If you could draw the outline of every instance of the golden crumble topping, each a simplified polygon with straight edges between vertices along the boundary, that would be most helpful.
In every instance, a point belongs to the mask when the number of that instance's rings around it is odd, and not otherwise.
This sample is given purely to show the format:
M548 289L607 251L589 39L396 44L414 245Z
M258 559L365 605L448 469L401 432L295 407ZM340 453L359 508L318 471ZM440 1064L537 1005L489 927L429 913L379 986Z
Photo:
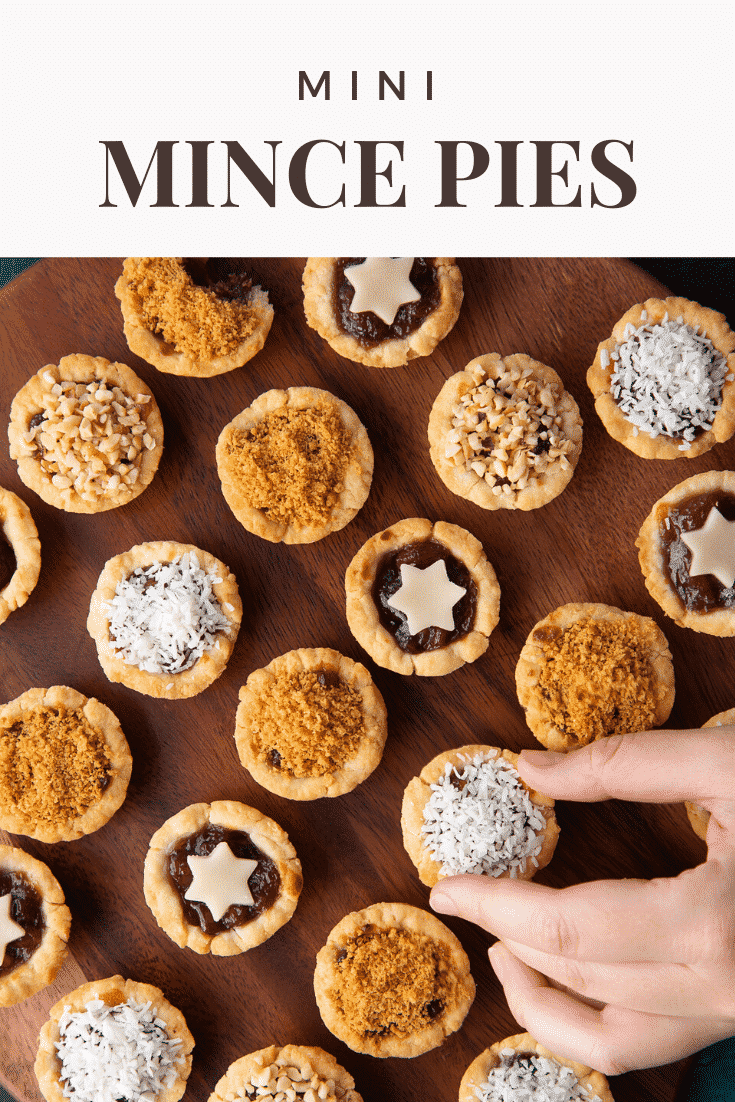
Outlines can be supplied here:
M0 807L12 806L15 815L26 821L32 830L40 823L55 824L68 823L85 812L98 799L109 783L111 763L103 735L92 727L81 711L49 708L26 713L21 720L0 727Z
M573 624L562 633L560 629L539 629L534 635L534 641L542 646L545 660L539 677L538 686L550 723L583 745L605 736L647 729L655 725L656 705L654 690L654 675L648 650L631 622L588 619Z
M351 440L337 410L328 406L316 406L305 409L284 408L268 414L251 429L232 431L226 444L226 451L239 484L251 507L259 509L268 516L306 525L326 523L344 488L344 479L349 461Z

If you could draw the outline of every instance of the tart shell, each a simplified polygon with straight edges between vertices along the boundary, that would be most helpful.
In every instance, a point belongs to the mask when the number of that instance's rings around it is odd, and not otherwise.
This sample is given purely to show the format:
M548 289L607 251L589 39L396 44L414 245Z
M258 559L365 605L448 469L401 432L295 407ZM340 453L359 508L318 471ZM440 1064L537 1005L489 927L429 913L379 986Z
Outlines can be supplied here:
M516 669L516 684L518 699L525 711L526 722L537 739L548 749L560 752L586 744L571 733L561 730L550 721L538 684L540 675L546 663L542 643L547 639L561 638L566 630L576 623L590 619L613 622L625 620L631 625L650 662L655 711L652 727L659 727L665 722L673 706L674 696L674 675L671 655L664 635L652 619L603 604L581 603L560 606L533 627L522 649Z
M165 822L152 837L144 866L144 892L146 901L158 924L178 946L187 947L200 954L235 955L257 946L269 938L290 919L296 907L302 886L301 864L285 832L278 824L254 808L235 801L216 801L211 804L203 803L190 805ZM280 892L274 904L251 922L213 934L206 933L200 927L191 925L185 918L179 894L167 872L168 857L178 842L211 824L247 833L259 849L276 864L281 880Z
M0 845L0 872L7 871L23 874L40 895L44 929L43 936L38 946L28 959L0 977L0 1006L6 1007L16 1004L40 991L54 980L67 954L67 944L71 922L71 914L66 904L62 888L47 866L18 848L8 845Z
M365 667L329 648L306 649L302 648L276 658L265 667L253 672L240 690L236 719L235 740L241 763L259 784L278 795L295 800L308 800L342 795L352 790L372 773L381 760L387 734L387 714L383 698ZM277 678L312 671L326 670L336 674L345 685L359 693L365 731L356 753L334 772L316 776L298 776L288 771L274 768L259 757L255 742L256 730L253 725L252 712L260 698L268 697Z
M95 831L105 825L124 801L132 770L132 759L127 741L116 716L108 707L95 698L88 698L68 686L53 686L47 689L33 688L0 708L0 740L4 729L38 711L81 710L87 721L104 739L109 760L109 781L100 797L82 814L68 821L53 823L43 820L30 820L27 814L19 812L16 806L0 807L0 827L14 834L21 834L48 843L73 840Z
M182 1044L178 1051L184 1060L172 1085L156 1094L156 1102L178 1102L186 1090L186 1084L191 1068L194 1039L187 1026L183 1014L166 999L160 989L151 984L136 982L116 975L108 978L87 983L66 995L51 1008L49 1019L41 1029L39 1047L34 1069L40 1089L47 1102L69 1102L60 1084L61 1062L58 1058L55 1045L60 1039L59 1020L67 1007L73 1013L83 1012L87 1003L99 999L109 1006L121 1005L131 999L140 1004L151 1003L157 1017L162 1020L169 1039L180 1039Z
M169 699L189 698L201 692L222 674L231 654L238 635L242 614L242 605L235 577L226 565L209 553L194 546L173 541L157 541L134 546L128 551L107 561L91 598L87 629L97 646L98 659L108 679L150 696ZM202 569L207 571L215 569L220 580L213 584L213 591L230 626L218 635L215 647L203 653L194 665L177 673L151 673L124 661L115 649L109 633L110 624L108 604L114 597L118 584L129 576L139 567L145 568L159 562L167 564L186 552L195 553Z
M286 390L274 389L261 394L250 406L235 417L221 432L216 449L216 461L224 497L237 520L250 532L272 542L311 543L341 529L352 520L367 499L372 481L374 456L366 430L350 406L326 391L311 387L291 387ZM243 486L230 455L233 434L246 432L272 413L288 410L303 410L320 407L335 408L349 437L349 459L341 488L335 488L338 498L324 524L308 524L267 514L263 509L253 506L247 488Z
M13 552L16 563L15 570L8 582L0 592L0 625L6 620L10 613L25 604L39 577L41 565L41 547L36 526L33 520L30 510L23 500L9 490L0 487L0 524L3 533L0 537L6 539Z
M147 384L127 365L83 354L72 354L61 358L58 365L50 364L43 367L22 387L12 402L8 432L11 458L17 461L19 478L48 504L68 512L97 513L124 505L138 497L148 486L156 473L163 451L163 424L156 400ZM145 425L145 432L154 442L154 447L141 450L138 479L131 487L121 481L117 489L108 490L95 501L86 501L72 486L65 489L57 488L35 454L29 455L25 439L32 418L46 409L44 378L59 382L70 381L87 385L96 380L118 388L131 398L141 395L148 399L139 414Z
M691 801L685 801L685 807L691 827L700 838L705 841L710 818L710 811ZM721 712L715 715L702 726L702 730L719 727L735 725L735 708Z
M126 258L121 275L115 285L115 294L120 301L124 324L124 332L129 349L162 372L181 376L210 377L230 371L244 365L262 348L270 330L274 314L273 307L269 304L268 294L259 287L254 287L250 303L252 313L256 323L252 332L228 355L212 357L208 359L197 359L175 347L147 328L141 310L143 302L131 283L131 273L135 263L141 258Z
M332 1089L326 1088L326 1096L334 1096L342 1102L362 1102L362 1097L355 1089L354 1079L336 1060L331 1054L316 1046L302 1046L290 1044L282 1047L273 1045L249 1054L232 1063L215 1087L207 1102L225 1102L257 1092L258 1086L253 1080L254 1076L261 1085L263 1076L270 1069L275 1080L271 1093L274 1098L281 1088L276 1085L280 1076L285 1074L286 1080L290 1081L289 1072L296 1070L301 1078L297 1086L310 1089L317 1095L322 1084L333 1083ZM306 1091L299 1090L297 1097Z
M459 1102L477 1102L482 1085L486 1082L490 1072L501 1063L501 1052L511 1049L518 1053L538 1056L555 1062L565 1067L571 1068L582 1087L586 1089L591 1100L596 1097L601 1102L613 1102L607 1078L601 1073L568 1058L557 1056L541 1045L528 1033L511 1036L496 1043L483 1051L468 1067L461 1081L459 1091Z
M405 337L387 340L371 348L365 348L357 339L340 328L333 305L336 273L336 258L322 257L309 257L303 275L304 306L307 323L340 355L371 367L388 368L404 365L413 358L429 355L453 327L457 319L463 298L462 275L453 258L435 258L440 296L439 304L417 329Z
M524 354L517 354L503 358L497 352L474 358L464 370L450 377L445 383L434 402L429 419L428 432L431 459L440 478L450 491L487 510L508 509L530 510L543 506L563 491L572 477L582 449L582 424L577 403L565 389L561 378L556 371ZM530 477L525 487L508 492L493 493L493 486L474 470L455 465L453 459L446 456L448 438L453 428L454 411L465 395L489 378L496 380L508 372L516 370L520 372L527 370L550 404L542 407L544 413L560 419L560 429L565 439L571 441L572 449L567 455L554 458L538 477ZM512 466L514 451L508 454L508 466Z
M663 435L653 437L644 430L638 430L624 415L611 393L611 382L614 366L612 360L606 368L602 364L602 352L612 353L617 345L625 340L624 331L629 323L636 329L643 324L660 323L668 312L669 319L681 317L684 323L701 329L717 350L726 357L729 376L735 374L735 337L722 314L683 298L671 297L663 300L651 299L631 307L615 325L611 337L599 344L594 362L587 372L587 382L595 401L595 408L605 428L613 438L642 458L669 459L692 458L708 451L716 444L728 440L735 431L735 379L726 379L723 384L720 407L715 415L710 429L697 435L688 449L680 450L681 440Z
M641 527L636 543L639 554L639 560L646 587L663 611L681 627L712 635L725 636L735 635L735 609L716 609L706 612L687 609L671 584L659 533L671 508L698 494L704 494L718 490L735 494L735 471L709 471L691 477L679 483L655 503L651 511Z
M357 553L347 568L345 581L347 622L353 635L378 665L405 675L437 676L450 673L466 663L475 661L488 648L489 636L499 621L500 590L494 570L486 557L480 541L465 529L442 521L434 522L421 518L410 518L396 523L370 538ZM466 635L439 649L413 655L403 651L380 621L372 593L376 572L383 556L410 543L430 540L440 543L467 568L477 588L477 603L473 629Z
M422 831L425 807L432 794L431 787L443 777L446 764L461 766L481 753L486 761L501 757L516 769L519 755L509 750L483 745L466 745L438 755L424 767L419 775L410 781L404 792L401 815L401 824L404 847L416 868L423 884L432 888L443 876L441 863L437 862L426 845ZM530 788L521 780L531 800L544 817L545 825L541 852L536 857L537 866L528 858L522 871L516 870L514 879L529 880L551 861L558 838L559 830L554 809L555 800ZM498 878L510 878L510 870L504 870Z

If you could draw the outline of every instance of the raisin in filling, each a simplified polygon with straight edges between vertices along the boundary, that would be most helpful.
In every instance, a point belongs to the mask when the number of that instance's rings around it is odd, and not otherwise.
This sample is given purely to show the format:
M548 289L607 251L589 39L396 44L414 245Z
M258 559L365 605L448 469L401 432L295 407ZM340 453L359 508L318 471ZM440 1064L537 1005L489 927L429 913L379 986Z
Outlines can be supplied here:
M185 920L189 924L199 928L206 934L213 935L253 921L273 906L279 894L281 881L277 865L257 847L246 832L209 824L204 828L180 840L168 856L168 873L179 895ZM183 898L194 877L187 861L188 856L208 856L223 840L237 858L257 860L258 864L248 880L248 886L254 901L252 905L232 904L219 921L215 921L205 903Z
M338 326L344 332L353 337L365 348L371 348L389 339L403 339L419 328L428 316L438 307L441 297L437 270L433 258L415 258L409 277L411 283L422 296L419 300L400 306L392 324L388 325L371 311L354 313L349 310L356 290L344 274L345 268L363 263L366 258L337 258L334 282L334 311Z
M24 935L8 943L4 955L0 961L0 979L31 958L41 941L46 927L43 914L41 894L24 874L11 870L0 868L0 897L11 894L10 918L21 926L25 931Z
M476 584L466 566L436 540L408 543L397 551L387 553L379 562L373 585L372 595L381 625L392 635L400 649L410 654L417 654L439 649L468 634L473 629L478 597ZM405 614L389 605L390 599L402 585L400 567L404 564L426 569L439 559L444 559L449 580L467 591L453 607L454 626L452 630L431 626L411 636Z
M219 298L226 301L248 302L251 296L252 286L252 279L245 268L244 262L239 258L215 258L204 259L198 258L185 258L183 264L185 270L195 285L210 291Z
M735 587L725 587L715 576L708 574L690 576L691 552L681 538L681 534L702 528L712 508L716 507L727 521L735 521L735 494L717 490L705 494L695 495L676 505L670 506L667 513L668 527L665 522L660 525L660 536L665 564L670 582L687 611L706 613L713 610L735 608Z

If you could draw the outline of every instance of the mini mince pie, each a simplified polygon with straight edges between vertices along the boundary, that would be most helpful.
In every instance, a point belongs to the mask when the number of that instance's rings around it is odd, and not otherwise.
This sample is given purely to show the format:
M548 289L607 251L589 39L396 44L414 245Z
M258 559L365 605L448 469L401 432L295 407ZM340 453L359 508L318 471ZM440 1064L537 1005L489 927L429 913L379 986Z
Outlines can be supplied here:
M610 435L642 458L675 459L696 457L735 433L735 334L729 328L723 315L684 298L661 299L651 299L631 307L613 328L612 336L599 344L595 360L587 374L587 382L595 400L595 408Z
M341 355L368 366L389 368L405 364L415 357L429 355L456 323L463 297L462 276L453 258L342 258L310 257L307 262L303 277L304 305L307 322Z
M71 919L71 913L65 904L63 890L46 865L17 848L0 844L0 1006L11 1006L35 994L53 981L66 955Z
M399 673L432 676L447 674L484 653L499 618L500 591L492 565L488 562L480 542L469 532L453 524L416 518L400 521L369 539L354 557L346 572L347 621L354 636L378 664Z
M263 346L273 321L273 311L266 292L253 284L240 258L173 258L127 257L114 291L121 303L125 336L132 351L162 372L188 376L210 377L245 365Z
M507 750L481 745L468 745L437 755L408 785L404 794L401 817L404 847L417 869L422 882L432 888L441 878L467 873L528 880L549 863L555 849L559 831L554 810L554 800L528 788L515 768L519 755Z
M256 809L235 801L192 804L165 822L152 838L144 866L144 896L160 927L181 947L188 947L200 954L237 955L266 941L292 917L302 886L301 864L283 828Z
M87 628L97 646L98 658L108 679L151 696L172 699L191 697L209 686L224 670L238 635L243 610L235 577L216 557L194 546L166 540L138 545L106 562L91 599Z
M710 812L696 803L689 801L685 801L685 807L690 824L695 832L701 839L706 841L706 836L710 818ZM718 713L703 725L702 730L735 725L735 708Z
M469 960L458 939L442 922L429 912L401 903L380 903L346 915L330 932L326 943L318 953L314 981L317 1005L326 1027L351 1049L377 1057L415 1057L440 1045L447 1036L459 1029L474 999L475 985L469 970Z
M72 840L95 831L107 823L124 801L132 768L132 760L128 745L117 718L110 709L95 698L88 698L66 685L31 689L0 708L0 828L48 843Z
M368 777L380 762L387 734L387 715L384 701L365 667L329 648L294 650L273 660L267 667L252 672L241 690L236 720L235 739L242 764L259 784L279 795L300 801L345 794Z
M177 1102L183 1096L191 1068L194 1039L187 1026L183 1014L166 999L158 987L116 976L84 984L64 997L51 1008L49 1019L41 1029L39 1047L34 1069L42 1095L49 1102L99 1102L103 1099L137 1100L149 1102Z
M0 487L0 625L6 620L10 613L25 604L37 582L41 565L41 552L37 529L29 509L23 500L10 491Z
M225 1074L218 1082L207 1102L231 1102L235 1099L258 1098L265 1102L272 1102L278 1097L296 1102L362 1102L362 1097L355 1089L354 1079L336 1060L331 1054L318 1047L288 1044L282 1047L273 1045L244 1056L232 1063Z
M74 354L41 368L20 390L12 402L9 428L10 456L17 461L20 479L47 503L69 512L96 513L127 504L145 490L155 475L163 450L163 424L155 398L145 382L126 364L113 363L102 357Z
M538 1043L529 1033L509 1037L492 1045L477 1057L467 1069L460 1083L459 1102L525 1102L536 1099L540 1102L614 1102L606 1077L601 1073L565 1057L558 1057Z
M668 717L674 702L674 671L670 652L664 635L652 619L603 604L582 603L560 606L533 627L524 645L515 671L518 698L526 713L526 720L535 737L550 750L565 751L613 734L623 734L661 726Z
M217 443L216 458L223 494L236 519L250 532L272 542L312 543L350 523L367 498L373 475L373 451L366 430L353 410L344 402L325 391L310 387L291 387L286 390L273 389L261 395L223 429Z
M711 635L735 636L735 471L709 471L689 478L675 486L655 504L642 526L636 544L646 587L667 615L674 619L678 625Z
M573 475L582 448L582 424L576 402L565 390L560 376L552 369L521 353L503 358L496 352L473 359L464 370L447 379L432 407L428 430L431 459L442 481L452 492L490 511L502 508L529 510L543 505L561 493Z

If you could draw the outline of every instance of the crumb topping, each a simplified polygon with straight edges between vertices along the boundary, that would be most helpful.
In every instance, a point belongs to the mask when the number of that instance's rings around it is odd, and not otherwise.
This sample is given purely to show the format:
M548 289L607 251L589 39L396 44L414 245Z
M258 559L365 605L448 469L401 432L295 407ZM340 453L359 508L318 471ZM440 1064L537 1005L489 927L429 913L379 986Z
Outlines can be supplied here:
M654 674L648 650L631 622L624 620L607 621L591 618L574 623L567 630L538 628L532 639L541 645L544 657L538 685L549 721L556 727L583 745L602 737L648 729L655 724L656 707L653 688Z
M11 809L29 829L36 829L39 824L59 825L69 823L86 812L101 796L110 781L111 762L103 735L91 726L81 710L70 710L47 708L25 713L21 719L0 728L0 805Z
M426 935L398 928L378 929L369 926L337 952L335 963L339 981L333 996L337 1008L352 1028L365 1037L408 1037L424 1029L441 1016L456 1001L458 983L452 967L449 948Z
M351 440L338 411L330 406L317 406L305 409L285 409L271 412L249 430L234 430L227 441L226 450L242 491L250 505L270 517L305 526L322 525L327 522L344 488L344 479L349 461Z
M480 365L475 365L472 372L477 384L464 394L454 408L451 429L446 438L445 457L484 480L496 496L521 491L544 474L550 464L555 463L563 470L570 470L568 456L575 445L566 435L557 405L558 395L535 379L531 368L506 367L498 379L490 377Z
M138 480L144 454L156 448L156 441L148 430L145 408L150 401L150 394L127 395L121 388L96 379L83 383L55 379L51 372L44 372L41 379L43 389L42 406L31 418L23 437L21 456L36 458L51 484L67 496L76 493L84 502L95 503L110 493L134 487Z
M125 273L132 289L138 297L140 314L146 327L180 351L197 360L205 360L228 355L255 330L257 322L251 303L220 298L213 291L196 285L182 264L182 258L127 258L125 265Z
M331 685L329 674L322 671L303 671L296 674L277 676L268 688L267 694L260 695L248 715L257 759L272 768L296 777L320 777L334 773L356 754L365 733L365 722L360 693L340 680Z

